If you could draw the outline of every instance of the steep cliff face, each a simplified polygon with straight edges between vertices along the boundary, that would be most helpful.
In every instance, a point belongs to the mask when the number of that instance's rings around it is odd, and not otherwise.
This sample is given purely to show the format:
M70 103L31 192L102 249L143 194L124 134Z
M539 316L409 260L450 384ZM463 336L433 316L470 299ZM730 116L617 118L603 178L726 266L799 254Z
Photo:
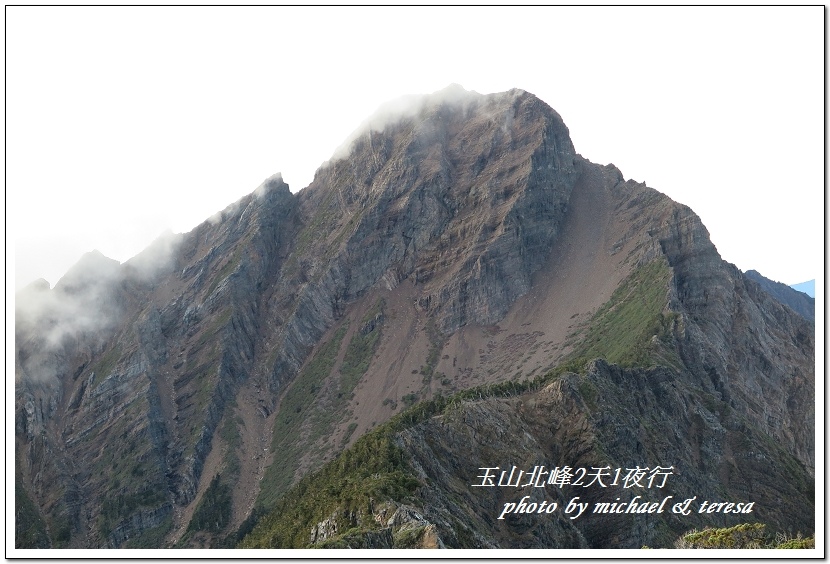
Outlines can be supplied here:
M485 427L504 417L512 426L498 444L521 460L549 459L550 449L587 442L587 450L553 451L556 459L632 464L644 457L690 467L690 488L710 488L726 475L745 476L751 452L769 458L779 479L785 462L809 473L814 465L813 328L721 260L699 219L687 207L576 154L560 116L533 95L519 90L485 96L453 89L423 98L414 112L372 126L355 136L345 154L321 167L310 186L293 195L278 176L185 235L165 237L125 265L90 254L52 290L37 284L16 297L16 453L21 494L18 510L39 532L30 543L58 547L233 546L293 485L372 429L418 401L443 398L474 386L538 378L565 361L580 366L597 356L626 366L665 366L647 373L596 363L587 376L563 378L545 417L573 420L591 436L546 435L558 424L537 423L530 437L511 442L506 437L531 423L518 399L477 404ZM420 484L416 497L375 506L372 516L334 504L297 538L367 546L621 546L658 539L675 525L660 521L660 532L621 529L618 542L600 540L612 526L580 527L555 519L530 536L488 518L492 498L479 508L452 473L460 470L461 452L473 457L475 442L493 440L488 430L452 456L444 451L468 432L447 422L440 433L426 423L399 431L395 444L405 452L411 478L401 489ZM634 445L613 436L634 423L632 405L617 408L615 394L634 394L642 385L649 400L635 406L651 422ZM801 528L810 525L784 505L769 514L772 523ZM365 519L385 525L344 541L341 533ZM583 400L567 403L562 386L576 383ZM803 505L809 496L801 485L793 495ZM669 386L648 393L653 379ZM676 448L663 444L666 435L678 438ZM454 522L458 510L471 519ZM481 448L495 456L501 447Z
M685 367L707 387L711 386L721 399L770 436L787 446L788 451L812 469L815 465L814 421L815 417L814 329L811 324L773 298L748 279L733 265L721 260L699 219L686 207L676 219L661 230L658 236L661 247L674 272L674 286L669 305L672 310L685 313L683 330L678 339L679 351Z
M298 236L298 248L284 273L290 277L287 283L300 288L299 308L315 309L314 334L298 337L292 351L317 340L339 314L338 308L362 297L371 287L393 289L406 280L416 287L420 307L431 310L441 331L447 334L468 323L490 324L502 317L514 299L528 290L532 274L542 266L547 251L559 230L576 177L575 156L566 128L557 114L529 93L515 91L488 97L470 94L454 102L443 102L440 92L417 116L393 123L380 132L369 131L355 140L348 158L328 163L317 174L311 185L297 195L304 227Z

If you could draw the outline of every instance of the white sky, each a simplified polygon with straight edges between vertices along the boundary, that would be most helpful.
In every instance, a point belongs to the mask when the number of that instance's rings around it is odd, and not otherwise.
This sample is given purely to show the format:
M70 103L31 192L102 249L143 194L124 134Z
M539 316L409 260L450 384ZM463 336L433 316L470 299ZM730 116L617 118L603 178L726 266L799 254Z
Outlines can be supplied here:
M454 82L484 94L519 87L536 94L563 115L577 151L594 162L616 164L627 178L643 181L699 213L724 259L790 285L824 275L824 8L278 8L6 7L6 127L7 267L7 283L18 288L42 276L53 284L85 252L95 249L124 262L167 229L184 232L254 189L268 176L280 171L294 192L309 184L314 172L358 125L382 103L406 94L434 92Z

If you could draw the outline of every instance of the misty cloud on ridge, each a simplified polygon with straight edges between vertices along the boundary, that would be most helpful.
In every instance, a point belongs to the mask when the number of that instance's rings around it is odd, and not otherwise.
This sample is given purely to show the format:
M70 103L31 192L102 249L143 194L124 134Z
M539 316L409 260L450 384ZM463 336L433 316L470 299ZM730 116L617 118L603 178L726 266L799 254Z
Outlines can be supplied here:
M123 264L129 276L144 282L150 282L172 268L176 252L183 239L184 235L180 233L177 234L168 229L142 251Z
M461 85L454 83L439 91L429 94L406 95L384 103L351 134L334 152L331 158L321 166L325 167L348 156L355 142L368 133L375 132L383 132L386 127L404 119L416 117L427 107L444 104L464 106L469 103L479 101L484 96L478 92L465 90Z
M127 291L126 283L150 284L172 268L176 252L183 236L169 232L163 234L144 250L123 264L105 256L97 250L87 253L50 289L48 282L41 279L30 284L15 294L15 331L16 349L19 353L16 363L15 378L17 383L24 378L34 382L48 382L57 377L58 358L72 342L80 342L93 349L103 346L122 316L122 302Z

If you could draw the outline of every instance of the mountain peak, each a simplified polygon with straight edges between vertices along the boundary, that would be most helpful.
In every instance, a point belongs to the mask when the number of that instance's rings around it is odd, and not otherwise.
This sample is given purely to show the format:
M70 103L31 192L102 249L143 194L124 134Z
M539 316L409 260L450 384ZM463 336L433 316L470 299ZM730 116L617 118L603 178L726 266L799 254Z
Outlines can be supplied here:
M43 292L47 292L51 289L51 285L45 278L39 278L31 282L15 293L18 296L29 294L34 294Z
M341 158L322 166L309 186L292 195L278 174L186 235L166 236L122 267L99 253L88 253L60 283L79 290L51 292L26 327L16 317L15 425L20 487L37 509L17 503L18 531L39 530L43 537L26 542L71 548L234 545L257 518L266 545L358 546L362 539L412 546L412 531L391 530L404 519L448 547L512 546L626 548L668 545L687 528L726 524L732 516L697 513L689 521L657 517L652 527L622 516L591 514L578 521L528 515L496 521L503 492L473 492L463 475L484 466L526 463L621 469L637 464L677 469L663 496L756 502L768 524L794 533L814 527L814 327L721 259L698 216L656 191L576 154L566 125L551 107L523 89L484 95L452 85L433 94L409 98L366 121ZM320 495L307 510L287 497L300 478ZM305 520L278 525L288 537L275 543L270 524L300 514ZM387 482L382 473L401 464L418 473ZM302 476L317 467L337 479L315 485ZM585 500L600 501L626 492L593 487ZM567 491L549 490L561 504Z
M107 257L96 249L82 255L78 262L73 265L55 285L55 289L71 290L80 289L87 286L97 284L100 280L108 279L114 276L118 270L120 262L114 259Z
M260 197L264 196L274 189L284 188L282 187L288 188L288 185L285 183L281 172L278 172L265 179L262 183L254 192L255 195Z
M468 117L472 114L483 112L494 114L504 110L522 96L530 96L545 107L558 118L558 114L537 98L523 90L514 89L504 92L483 95L475 91L467 90L459 84L453 83L438 91L428 94L407 95L382 103L375 112L361 123L334 152L329 163L348 157L358 140L374 133L382 133L390 127L408 120L423 121L443 109L453 111L461 116Z
M492 323L515 297L527 291L533 273L545 259L538 253L524 251L529 248L548 248L559 230L577 174L577 158L567 129L558 114L538 98L520 90L484 95L453 87L420 98L372 122L351 142L347 159L333 160L319 170L312 184L300 193L301 206L309 223L330 236L314 243L320 256L342 253L352 257L381 252L383 257L367 255L360 278L370 285L384 276L394 284L411 277L418 284L427 284L434 303L442 303L441 328L449 329L471 322ZM485 309L474 305L477 298L487 302L494 294L501 297ZM458 277L471 283L466 289L445 287L459 283ZM375 244L379 233L385 233L385 244L381 247ZM332 249L331 242L342 241L342 249ZM481 260L493 265L482 272ZM449 290L456 298L438 296Z

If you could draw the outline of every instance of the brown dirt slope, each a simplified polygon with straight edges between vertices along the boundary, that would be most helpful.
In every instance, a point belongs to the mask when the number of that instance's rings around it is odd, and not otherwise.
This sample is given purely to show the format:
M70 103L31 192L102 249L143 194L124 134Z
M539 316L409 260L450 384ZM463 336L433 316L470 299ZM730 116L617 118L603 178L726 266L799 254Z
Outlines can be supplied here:
M619 283L630 271L637 238L631 236L632 212L619 209L627 194L615 189L622 183L622 176L614 166L604 167L582 159L579 177L573 189L562 231L550 251L545 266L535 274L530 291L518 298L504 318L495 325L485 326L469 324L448 336L438 334L429 324L429 316L418 306L417 290L405 282L392 291L383 289L378 292L387 298L390 321L372 365L356 390L352 422L359 424L352 440L400 410L406 394L418 394L419 399L491 382L529 377L540 374L554 366L569 350L573 335L610 296ZM420 371L426 365L432 348L438 349L430 378Z

